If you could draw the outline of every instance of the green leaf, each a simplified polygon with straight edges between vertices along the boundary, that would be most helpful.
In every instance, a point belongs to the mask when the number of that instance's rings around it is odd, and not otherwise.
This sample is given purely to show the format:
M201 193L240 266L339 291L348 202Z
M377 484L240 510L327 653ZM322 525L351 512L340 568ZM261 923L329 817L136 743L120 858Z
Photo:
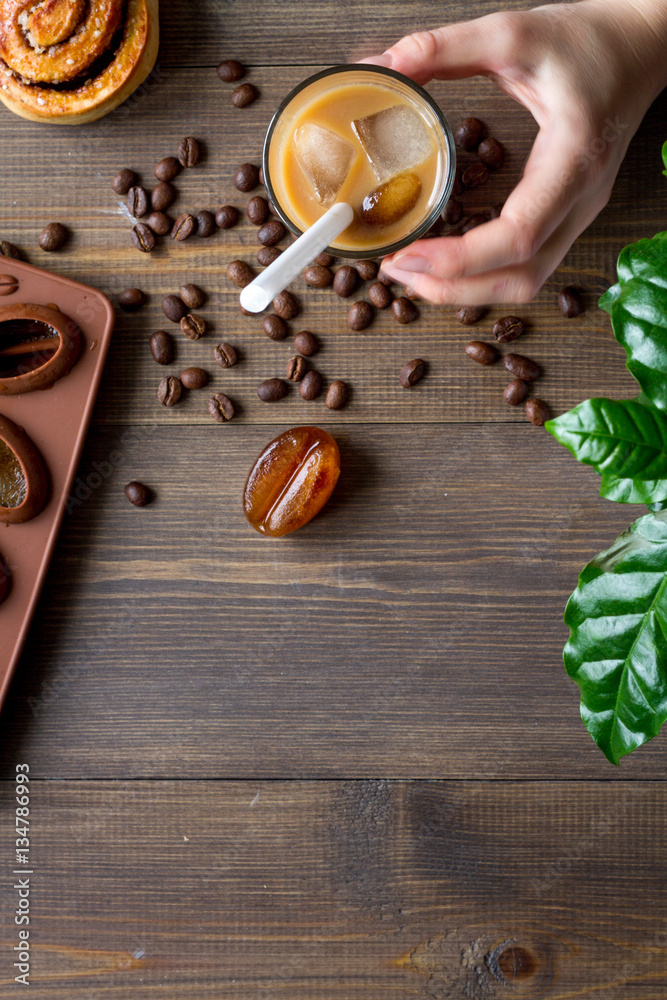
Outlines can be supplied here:
M659 502L653 503L648 505L648 509L652 512L658 512L662 511L667 510L667 500Z
M567 673L581 689L581 715L590 735L612 763L617 764L620 759L655 736L667 718L667 513L647 515L641 518L605 552L601 553L585 567L565 610L565 622L570 628L570 637L564 649L564 660Z
M663 175L667 177L667 142L664 142L662 149L662 158L666 169L663 171Z
M600 298L598 301L598 307L610 314L614 302L620 297L622 290L621 284L617 283L609 288Z
M581 462L592 466L598 474L610 474L618 477L645 480L667 479L667 414L656 408L643 405L635 400L618 401L604 398L594 398L583 402L570 411L545 424L546 429Z
M607 500L627 504L655 504L667 499L667 479L649 480L635 480L606 474L602 476L599 495Z

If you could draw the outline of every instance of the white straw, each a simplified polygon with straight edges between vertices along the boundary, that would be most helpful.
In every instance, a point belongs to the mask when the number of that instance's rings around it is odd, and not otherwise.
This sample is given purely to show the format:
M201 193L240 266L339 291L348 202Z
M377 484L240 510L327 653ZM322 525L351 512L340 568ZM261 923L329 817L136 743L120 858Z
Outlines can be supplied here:
M346 203L341 202L334 205L256 278L240 292L240 305L249 312L257 313L263 311L283 289L351 224L355 214L352 207Z

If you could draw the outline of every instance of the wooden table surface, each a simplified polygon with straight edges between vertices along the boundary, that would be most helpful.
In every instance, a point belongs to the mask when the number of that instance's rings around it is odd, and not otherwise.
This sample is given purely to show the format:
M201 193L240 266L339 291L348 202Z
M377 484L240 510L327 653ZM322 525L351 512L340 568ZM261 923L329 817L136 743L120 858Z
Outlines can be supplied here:
M502 402L503 371L473 366L462 351L470 335L449 309L420 304L420 322L402 328L384 313L361 335L346 328L347 302L295 282L303 310L293 328L315 330L325 346L315 362L327 379L344 378L354 387L351 404L338 414L292 395L273 407L258 402L256 383L282 372L292 344L268 341L257 320L241 316L224 268L233 257L254 261L256 231L246 222L209 240L167 241L149 258L129 246L130 221L108 182L118 167L132 166L150 183L153 165L187 133L202 138L204 162L178 179L178 211L246 203L231 183L236 165L257 159L275 105L295 83L321 67L378 51L411 30L492 11L490 0L450 3L174 0L163 3L160 65L141 92L102 122L72 130L33 125L2 110L0 236L20 245L29 261L116 293L136 283L151 294L147 307L119 318L78 481L31 633L0 722L1 848L0 997L13 997L14 895L11 884L15 766L25 761L32 780L32 983L40 995L71 1000L238 998L248 1000L549 997L663 999L667 996L665 735L613 769L593 744L579 720L577 690L564 674L562 609L582 565L642 512L597 499L597 477ZM518 310L529 323L524 349L545 368L540 391L556 414L589 396L635 394L597 298L611 281L620 247L664 227L667 195L659 159L666 114L659 100L632 143L609 206L577 243L534 302ZM326 512L303 531L276 542L249 530L239 503L245 476L258 451L282 428L310 421L327 427L340 443L344 472ZM159 370L147 351L149 332L165 325L160 299L189 279L206 288L209 334L196 344L179 338L176 369L201 363L238 405L239 416L222 427L207 417L205 390L167 411L155 402ZM502 201L519 176L536 129L529 115L482 79L430 86L452 123L477 113L509 148L508 166L466 203L471 211ZM233 108L214 66L230 56L245 62L262 98L245 111ZM37 233L54 218L70 226L74 235L64 251L48 256L37 248ZM562 319L555 293L566 282L585 287L588 309L578 321ZM396 382L401 363L417 355L429 360L429 377L408 393ZM154 486L158 500L143 511L128 505L122 486L135 477ZM230 373L215 367L211 348L222 338L239 346L242 360ZM479 331L484 337L505 309L493 309Z

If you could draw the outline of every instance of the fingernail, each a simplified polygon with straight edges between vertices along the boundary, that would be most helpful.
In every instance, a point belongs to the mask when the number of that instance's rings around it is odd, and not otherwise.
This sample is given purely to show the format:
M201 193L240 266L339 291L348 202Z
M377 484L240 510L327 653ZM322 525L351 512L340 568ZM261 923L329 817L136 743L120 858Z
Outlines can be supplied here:
M432 266L430 261L420 255L414 254L407 254L395 257L391 262L391 266L407 272L420 273L426 273L430 272Z
M370 56L359 60L360 63L364 63L390 68L392 64L392 56L386 53L375 56Z

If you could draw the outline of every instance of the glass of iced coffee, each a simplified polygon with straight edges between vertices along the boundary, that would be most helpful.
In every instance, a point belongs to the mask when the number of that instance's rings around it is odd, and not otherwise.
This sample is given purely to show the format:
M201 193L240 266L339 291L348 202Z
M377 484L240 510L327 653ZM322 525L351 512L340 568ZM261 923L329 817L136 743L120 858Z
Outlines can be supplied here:
M356 258L378 257L393 253L423 236L437 219L451 192L455 169L455 148L452 134L444 114L428 93L409 78L386 68L363 64L337 66L306 79L285 98L273 117L264 143L263 164L264 178L269 197L282 221L298 236L316 222L335 202L345 202L354 208L354 220L328 249L335 255Z

